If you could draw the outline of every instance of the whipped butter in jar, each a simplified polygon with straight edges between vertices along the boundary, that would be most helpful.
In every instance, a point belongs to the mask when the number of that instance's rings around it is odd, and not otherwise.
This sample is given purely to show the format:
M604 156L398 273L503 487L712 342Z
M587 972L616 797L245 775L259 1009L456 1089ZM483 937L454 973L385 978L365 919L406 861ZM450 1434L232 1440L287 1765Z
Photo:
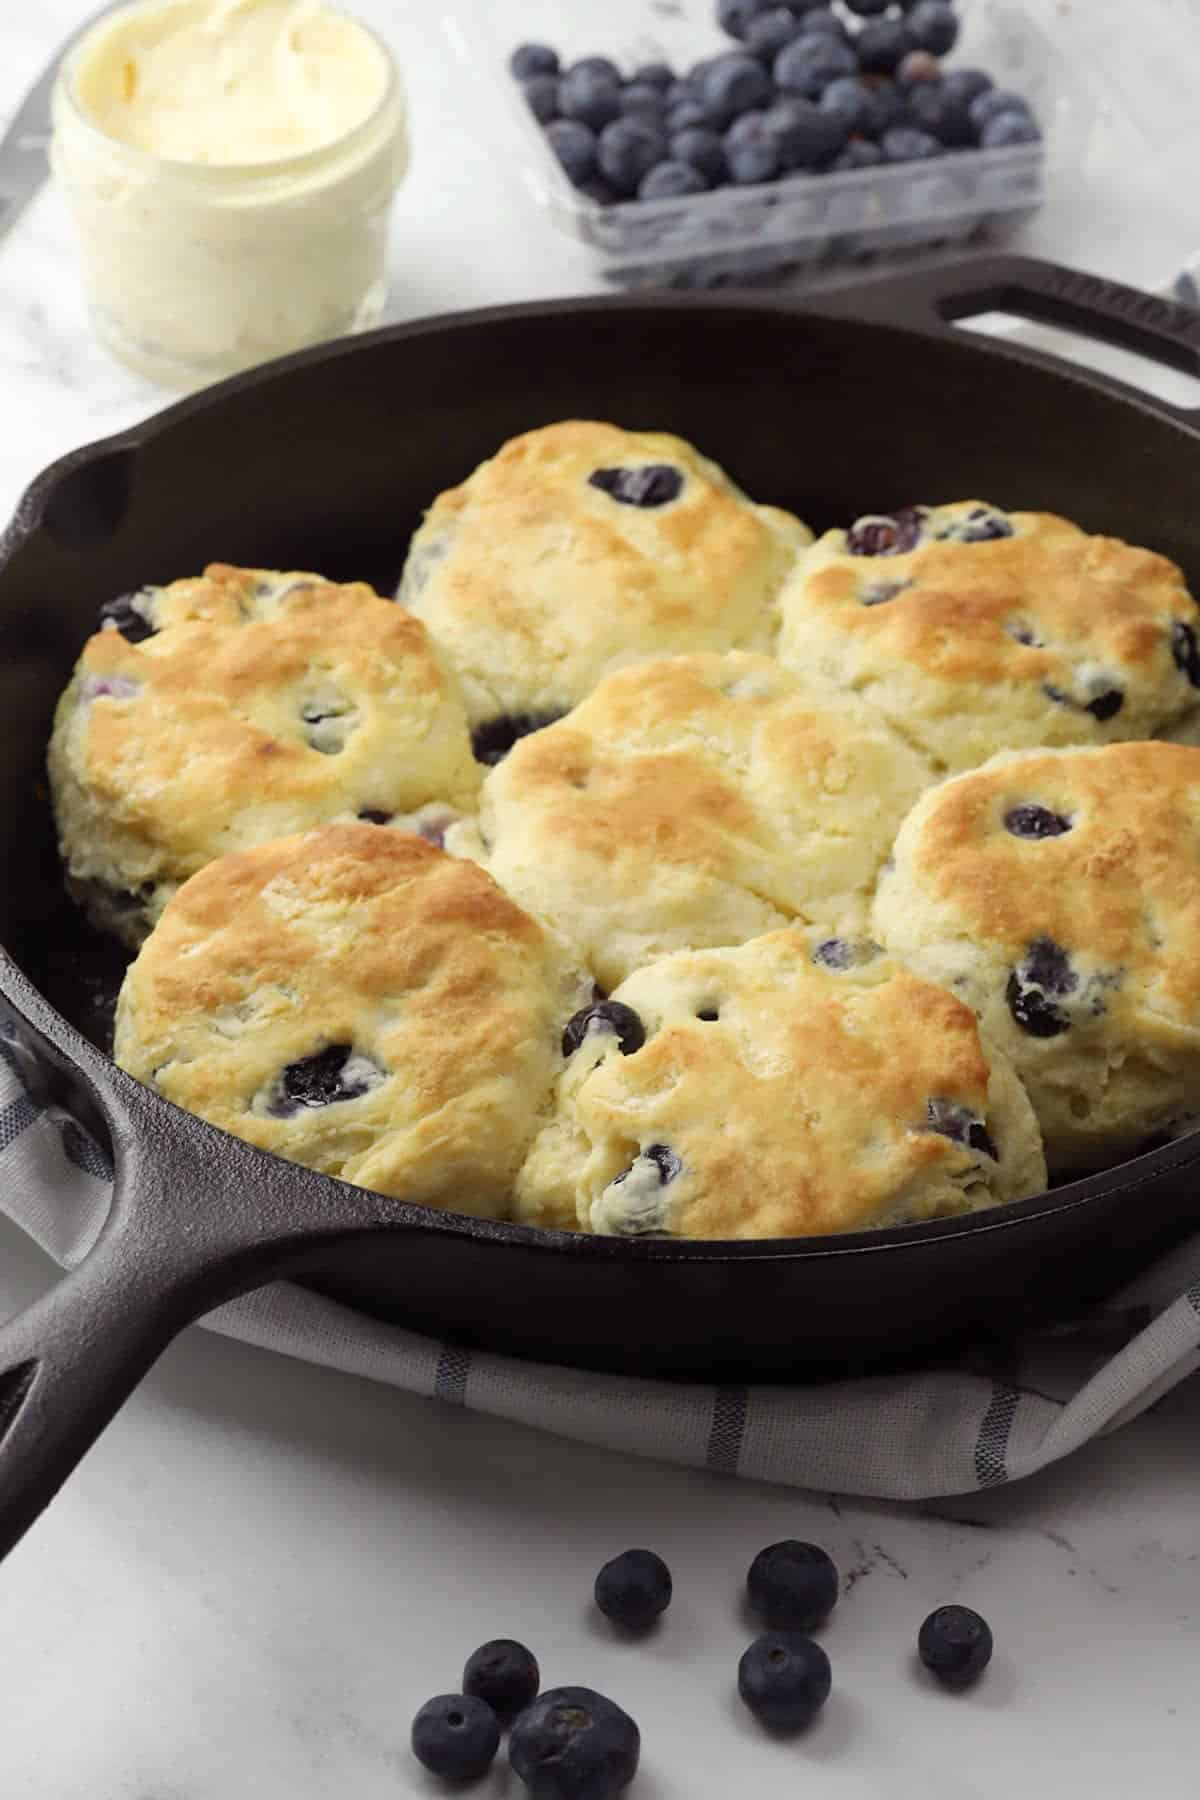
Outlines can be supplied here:
M406 112L398 74L389 52L363 25L320 0L139 0L106 16L81 40L65 66L55 94L52 162L77 223L87 295L98 335L118 357L154 381L189 389L281 354L363 328L377 320L384 300L388 219L392 198L407 166Z

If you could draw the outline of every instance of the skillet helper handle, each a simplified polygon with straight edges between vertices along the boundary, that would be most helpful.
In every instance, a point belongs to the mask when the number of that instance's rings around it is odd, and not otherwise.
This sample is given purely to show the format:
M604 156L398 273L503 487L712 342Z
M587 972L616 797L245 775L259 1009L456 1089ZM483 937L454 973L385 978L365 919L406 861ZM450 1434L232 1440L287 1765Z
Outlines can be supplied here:
M1200 378L1200 309L1088 273L1041 260L1016 256L971 257L821 295L813 301L813 310L840 316L897 325L936 335L952 330L956 323L991 311L1009 313L1037 323L1061 326ZM1195 429L1200 427L1200 409L1155 400L1154 405ZM1061 369L1064 360L1022 347L1020 354ZM1126 392L1138 392L1116 382Z

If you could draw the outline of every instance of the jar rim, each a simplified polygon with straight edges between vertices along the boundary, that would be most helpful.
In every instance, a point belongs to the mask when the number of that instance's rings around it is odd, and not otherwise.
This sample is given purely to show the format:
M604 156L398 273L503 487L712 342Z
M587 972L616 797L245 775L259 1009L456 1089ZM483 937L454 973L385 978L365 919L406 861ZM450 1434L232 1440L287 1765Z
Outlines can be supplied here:
M316 147L289 156L251 162L205 163L190 159L165 157L131 144L102 128L84 105L76 88L76 78L82 58L99 34L126 13L137 12L153 0L126 0L94 22L72 47L59 73L55 92L70 108L72 120L109 153L116 153L137 169L168 172L174 178L204 185L263 182L267 184L292 175L301 175L370 135L402 96L398 61L392 49L373 28L338 5L327 3L327 10L347 20L377 47L386 72L386 88L371 111L348 130Z

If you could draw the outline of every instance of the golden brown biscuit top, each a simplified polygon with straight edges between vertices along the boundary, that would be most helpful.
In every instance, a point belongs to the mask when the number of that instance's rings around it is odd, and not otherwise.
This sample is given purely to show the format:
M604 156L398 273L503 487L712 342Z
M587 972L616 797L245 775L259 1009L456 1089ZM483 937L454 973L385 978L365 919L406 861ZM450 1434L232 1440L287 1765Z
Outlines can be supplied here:
M129 970L120 1000L115 1055L121 1065L180 1105L262 1147L388 1193L430 1199L468 1211L503 1211L521 1158L561 1068L560 1033L582 990L558 946L475 865L455 860L418 838L365 825L335 825L242 851L211 864L180 888ZM341 1060L325 1077L328 1104L303 1098L314 1057Z
M1031 1114L1019 1092L990 1107L990 1066L972 1012L949 993L910 974L866 945L818 942L801 931L784 931L733 949L677 954L636 973L612 997L635 1015L645 1042L625 1052L611 1030L588 1031L572 1058L560 1090L560 1113L574 1130L547 1134L526 1169L550 1178L556 1154L580 1145L582 1207L596 1230L626 1234L652 1232L703 1238L818 1234L966 1209L982 1194L1003 1192L1005 1166L1033 1192L1044 1169Z
M229 844L238 806L255 811L259 838L295 828L298 814L370 803L371 766L389 757L376 804L418 805L432 798L469 802L478 778L456 689L419 621L363 583L339 585L313 575L286 575L214 564L200 577L137 597L155 631L136 643L110 627L97 632L84 647L73 685L74 698L86 709L86 753L80 778L118 807L124 825L141 823L148 838L187 872ZM437 761L428 771L420 766L423 752L436 749ZM427 790L429 779L454 791Z
M643 655L726 646L773 633L772 603L796 553L812 536L786 512L751 504L719 468L678 437L571 420L512 439L464 483L437 498L414 542L401 596L444 639L462 673L476 716L513 710L515 692L524 706L565 708L579 700L606 671Z
M797 917L831 926L864 911L880 867L905 813L933 777L932 766L855 699L810 693L801 679L764 656L732 651L660 659L612 674L564 720L521 741L485 782L480 819L488 868L516 897L577 942L600 980L611 987L635 966L666 950L743 941Z
M979 770L946 782L926 796L905 826L897 845L898 870L936 907L927 926L932 938L955 931L995 948L1015 964L1033 944L1048 943L1104 972L1106 1010L1144 1004L1192 1027L1200 1024L1200 749L1157 742L1132 742L1107 746L1000 755ZM885 888L879 905L891 905Z
M973 542L933 533L961 529L983 503L964 502L928 511L915 548L885 555L850 554L851 534L833 531L820 540L802 566L787 602L824 615L883 662L906 662L948 683L1036 685L1065 704L1091 710L1101 720L1128 679L1145 687L1178 687L1178 711L1196 700L1172 636L1177 623L1194 629L1197 612L1179 569L1165 557L1111 538L1090 535L1051 513L1003 514L1012 534ZM1189 661L1200 681L1193 640Z

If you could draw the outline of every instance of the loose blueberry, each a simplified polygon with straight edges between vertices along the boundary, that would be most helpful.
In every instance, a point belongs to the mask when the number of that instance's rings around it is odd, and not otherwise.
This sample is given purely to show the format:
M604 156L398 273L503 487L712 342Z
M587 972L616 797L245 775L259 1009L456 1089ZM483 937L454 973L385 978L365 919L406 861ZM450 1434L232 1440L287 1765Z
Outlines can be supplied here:
M622 116L638 119L647 124L661 128L666 115L667 106L664 94L656 87L635 83L623 88L620 101Z
M969 103L970 119L980 132L991 118L1007 112L1017 112L1028 114L1030 109L1023 97L1013 92L990 87Z
M902 582L874 582L860 590L859 597L861 605L871 607L889 603L913 585L910 581ZM875 145L864 145L863 148L869 148L875 151L878 158L882 160L882 153ZM855 148L853 144L848 147L848 151Z
M859 556L875 556L904 554L916 548L923 535L925 509L910 506L898 509L891 515L867 515L855 522L847 534L846 549L848 554Z
M1109 689L1099 694L1086 704L1084 709L1100 722L1105 722L1119 714L1123 707L1124 695L1122 691L1115 689Z
M1026 804L1012 809L1005 815L1004 826L1009 833L1022 839L1039 840L1064 835L1072 829L1072 820L1037 804Z
M560 72L560 60L557 52L550 47L530 42L515 49L510 59L510 70L517 80L524 81L534 76L548 75L555 76Z
M581 74L593 76L620 85L623 78L617 64L610 58L598 55L583 58L574 63L567 72L569 77Z
M604 492L617 502L644 509L656 508L677 500L684 489L684 477L674 465L651 464L634 467L605 468L594 471L589 478L589 484Z
M494 766L501 762L519 740L556 722L561 714L521 715L503 715L475 728L472 734L473 751L476 761L487 766Z
M577 65L561 81L559 93L560 109L565 118L599 132L621 114L621 90L619 82L599 72Z
M1172 627L1171 639L1172 653L1176 666L1194 688L1200 688L1200 652L1195 631L1183 621L1176 621Z
M499 1747L500 1729L496 1714L484 1701L470 1695L439 1695L421 1707L413 1722L411 1740L413 1753L426 1769L443 1780L458 1782L477 1780L490 1769Z
M930 1099L927 1104L927 1122L929 1130L979 1152L994 1161L998 1161L998 1153L983 1121L956 1103L941 1099Z
M778 102L763 115L764 125L777 143L780 167L785 172L819 168L845 147L849 129L844 115L835 108L826 108L807 100L792 98Z
M944 56L955 46L959 32L959 22L953 7L944 0L920 0L907 14L906 23L910 34L917 47L939 57Z
M562 1055L567 1059L582 1045L586 1038L602 1034L615 1034L622 1055L631 1055L641 1049L646 1040L643 1022L634 1010L620 1002L604 1000L581 1010L572 1017L564 1031L562 1041Z
M722 29L735 38L744 39L752 21L771 4L771 0L718 0L717 11L718 22Z
M639 188L638 198L645 202L682 199L708 192L711 183L696 166L674 155L671 159L661 162L646 175ZM684 133L672 142L673 147L689 136L703 136L707 133ZM723 151L721 165L724 171Z
M291 1117L302 1108L319 1108L360 1098L378 1084L372 1077L372 1066L367 1059L356 1055L352 1045L343 1043L334 1045L285 1067L279 1079L277 1094L268 1108L273 1117Z
M665 126L669 137L674 137L685 131L697 129L714 129L715 121L707 108L698 97L693 96L679 104L671 106L666 115Z
M588 126L576 120L560 119L553 122L547 127L546 138L571 182L579 188L596 173L596 138Z
M883 18L864 26L856 37L855 46L859 66L865 74L892 75L906 55L916 47L903 20Z
M1070 1028L1070 1021L1053 1002L1074 992L1078 985L1078 978L1071 968L1066 952L1048 939L1040 939L1031 944L1024 960L1011 974L1006 989L1006 1001L1015 1023L1030 1036L1047 1039L1061 1034Z
M944 76L944 87L950 97L968 107L981 95L991 89L994 84L991 77L984 71L970 68L949 70Z
M645 1631L668 1608L672 1597L673 1586L669 1568L660 1556L646 1549L632 1549L607 1562L595 1577L594 1594L597 1607L607 1618L631 1631Z
M914 127L894 127L883 134L882 148L885 159L892 164L930 159L942 154L944 146L930 132Z
M835 171L851 171L879 167L884 161L883 153L878 145L865 139L853 139L832 163L831 168Z
M525 1646L514 1640L491 1640L475 1651L464 1666L463 1692L486 1703L501 1722L508 1722L532 1703L540 1688L540 1670L535 1657Z
M735 52L717 59L705 73L700 92L702 102L712 117L727 125L740 115L768 104L771 97L771 81L756 57L743 53Z
M724 152L730 180L739 185L756 185L773 180L780 171L781 163L779 143L769 126L767 112L748 112L734 122L724 137Z
M671 160L677 164L682 163L701 176L707 185L716 186L726 178L727 168L722 138L716 132L700 128L693 128L678 133L670 139Z
M657 62L641 66L635 72L632 79L633 85L653 87L665 95L675 82L674 72L666 63Z
M939 60L927 51L918 49L909 52L902 60L896 69L896 82L905 88L941 83L941 66Z
M801 34L804 24L785 6L777 6L752 18L745 35L747 51L770 66L778 54Z
M638 119L622 118L607 126L600 135L597 158L601 175L618 194L628 196L636 193L645 176L667 156L667 141L661 130Z
M778 1732L798 1731L810 1725L828 1699L832 1686L830 1662L823 1648L798 1632L774 1631L759 1638L742 1654L738 1670L738 1691L745 1704L763 1724Z
M542 125L548 125L558 117L559 111L560 85L558 77L550 75L536 75L525 80L522 85L526 101L534 115Z
M388 811L372 808L368 808L358 811L358 820L380 826L384 826L390 823L394 815Z
M979 133L979 144L985 149L1009 147L1041 141L1042 133L1036 122L1027 112L1007 111L995 115L988 119Z
M993 1635L986 1621L976 1611L960 1605L949 1605L933 1611L922 1624L918 1639L918 1652L922 1663L946 1686L958 1689L965 1688L980 1676L993 1656Z
M871 89L857 76L844 76L830 83L821 96L819 105L823 110L836 112L845 122L849 132L866 136L871 134L875 116Z
M806 35L799 38L780 53L775 62L774 75L776 84L784 93L815 101L834 80L859 73L859 63L853 49L829 36Z
M510 1765L526 1786L530 1800L611 1800L626 1790L636 1774L640 1753L640 1732L634 1720L612 1701L587 1687L562 1687L544 1691L514 1722L509 1748Z
M747 1575L747 1591L750 1605L771 1630L810 1630L824 1620L836 1606L839 1593L839 1577L837 1568L825 1550L813 1544L795 1540L785 1540L765 1548L755 1558Z
M137 644L156 634L157 628L147 616L146 610L153 597L153 590L144 589L123 594L103 604L99 611L100 626L114 628L130 643Z

